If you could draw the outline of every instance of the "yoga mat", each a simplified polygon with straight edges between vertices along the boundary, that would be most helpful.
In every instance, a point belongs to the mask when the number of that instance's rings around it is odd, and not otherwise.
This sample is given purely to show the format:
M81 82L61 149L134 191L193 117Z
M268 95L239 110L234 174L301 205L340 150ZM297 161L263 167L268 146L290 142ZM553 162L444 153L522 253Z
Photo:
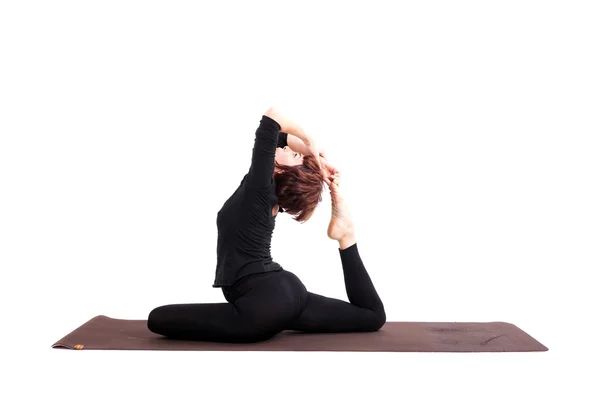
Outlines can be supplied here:
M387 322L378 332L360 333L314 334L293 331L284 331L265 342L236 344L195 341L172 340L153 333L147 329L147 320L137 320L115 319L101 315L93 318L58 341L51 347L81 350L184 350L207 351L335 351L358 352L507 352L548 351L546 347L513 324L502 322Z

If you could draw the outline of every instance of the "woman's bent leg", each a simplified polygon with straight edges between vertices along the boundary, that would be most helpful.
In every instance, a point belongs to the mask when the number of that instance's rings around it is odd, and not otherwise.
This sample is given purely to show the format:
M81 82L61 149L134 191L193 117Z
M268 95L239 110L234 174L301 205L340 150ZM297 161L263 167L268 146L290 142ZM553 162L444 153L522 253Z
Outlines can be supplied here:
M176 304L161 306L152 310L148 318L148 327L150 331L175 339L197 340L221 342L256 342L266 340L280 332L298 317L306 301L306 290L304 286L294 274L282 270L261 275L250 276L232 288L227 297L228 303L196 304Z
M227 303L215 303L211 304L176 304L160 306L151 311L148 318L148 329L153 332L174 339L211 341L218 342L251 342L260 340L255 329L249 325L233 304Z
M343 250L339 249L342 262L345 284L349 302L327 297L309 292L308 299L304 309L297 320L292 323L289 329L311 332L333 333L340 332L366 332L379 330L387 320L383 304L377 293L360 257L356 243Z

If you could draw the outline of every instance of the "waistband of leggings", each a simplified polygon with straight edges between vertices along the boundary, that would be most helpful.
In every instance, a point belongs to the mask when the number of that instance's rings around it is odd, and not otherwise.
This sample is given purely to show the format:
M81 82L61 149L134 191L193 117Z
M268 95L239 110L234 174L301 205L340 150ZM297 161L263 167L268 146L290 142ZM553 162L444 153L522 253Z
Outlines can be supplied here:
M230 286L225 289L227 291L231 293L240 293L244 291L252 285L269 278L276 276L278 272L282 272L284 270L274 270L272 271L267 271L249 274L244 276L236 281Z

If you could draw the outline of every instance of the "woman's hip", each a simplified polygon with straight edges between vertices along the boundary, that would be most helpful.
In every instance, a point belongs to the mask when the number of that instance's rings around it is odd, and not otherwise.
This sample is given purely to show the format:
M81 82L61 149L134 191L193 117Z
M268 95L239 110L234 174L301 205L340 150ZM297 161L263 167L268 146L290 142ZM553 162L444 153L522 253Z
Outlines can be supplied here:
M295 274L282 268L281 270L249 275L242 278L228 289L224 291L227 301L241 307L241 310L246 309L259 309L263 312L268 312L282 314L290 314L294 315L299 314L307 302L308 296L306 287Z

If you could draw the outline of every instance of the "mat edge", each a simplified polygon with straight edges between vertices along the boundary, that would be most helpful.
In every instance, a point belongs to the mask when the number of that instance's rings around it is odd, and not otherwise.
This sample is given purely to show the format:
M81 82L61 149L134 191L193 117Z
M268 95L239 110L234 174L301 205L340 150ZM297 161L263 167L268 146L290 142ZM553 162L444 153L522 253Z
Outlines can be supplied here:
M68 349L73 350L81 350L74 347L78 345L72 346L68 345L63 342L68 341L68 338L84 326L90 323L95 320L102 319L110 320L114 319L102 314L101 315L97 315L91 318L87 321L71 331L56 342L50 348Z
M64 349L74 350L74 347L67 345L63 343L57 342L51 346L51 348L55 348Z
M503 321L494 321L494 323L504 324L505 325L509 325L526 335L541 346L544 348L541 350L535 350L538 351L549 351L549 348L542 343L527 332L518 326L516 324Z

